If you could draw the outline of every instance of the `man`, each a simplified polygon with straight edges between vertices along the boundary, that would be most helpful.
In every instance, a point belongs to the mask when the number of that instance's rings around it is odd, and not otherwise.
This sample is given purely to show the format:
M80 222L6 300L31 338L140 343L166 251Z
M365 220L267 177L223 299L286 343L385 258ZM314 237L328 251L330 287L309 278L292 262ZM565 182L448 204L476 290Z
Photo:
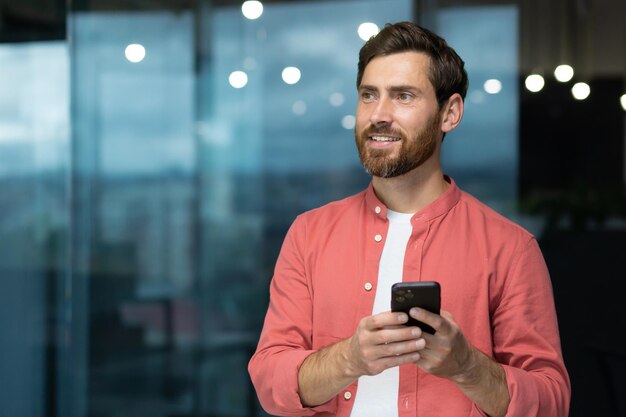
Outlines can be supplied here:
M361 161L373 180L366 191L299 216L288 232L278 260L270 292L270 304L258 348L248 367L262 406L271 414L286 416L312 415L321 416L535 416L564 417L568 414L570 386L562 358L549 274L534 237L460 190L452 179L443 175L439 157L443 136L461 122L468 82L463 62L442 38L410 22L388 25L362 47L359 57L357 84L359 96L356 114L355 140ZM391 285L398 281L439 281L442 291L441 315L414 308L409 315L436 329L432 335L406 325L407 314L389 311Z

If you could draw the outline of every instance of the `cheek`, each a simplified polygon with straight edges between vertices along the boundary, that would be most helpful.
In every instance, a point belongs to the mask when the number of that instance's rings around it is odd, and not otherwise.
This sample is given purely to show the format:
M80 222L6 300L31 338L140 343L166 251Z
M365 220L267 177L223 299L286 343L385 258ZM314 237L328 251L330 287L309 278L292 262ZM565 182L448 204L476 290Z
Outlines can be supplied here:
M357 111L355 115L355 131L358 133L362 132L364 129L368 127L369 123L369 118L364 115L364 114Z
M405 110L407 111L400 111L396 112L395 120L397 124L403 127L404 129L413 131L414 130L424 126L426 122L426 118L418 112Z
M363 105L359 104L358 104L355 111L355 116L357 124L362 123L368 120L369 120L369 118L367 110Z

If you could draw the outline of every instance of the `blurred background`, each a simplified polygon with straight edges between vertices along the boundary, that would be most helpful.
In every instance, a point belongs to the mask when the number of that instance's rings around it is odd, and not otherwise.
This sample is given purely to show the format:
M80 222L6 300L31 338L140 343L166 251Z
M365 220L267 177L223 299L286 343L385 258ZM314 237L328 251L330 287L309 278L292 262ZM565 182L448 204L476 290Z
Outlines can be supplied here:
M263 416L245 369L257 342L268 301L268 287L274 263L287 228L298 213L362 190L369 182L359 163L353 142L357 53L365 40L388 22L413 19L445 37L464 59L471 79L463 124L443 142L444 169L463 188L537 235L551 272L559 317L564 354L573 384L572 416L626 416L626 364L624 295L626 239L626 3L622 0L373 0L244 2L231 0L0 0L0 395L0 417L240 417Z

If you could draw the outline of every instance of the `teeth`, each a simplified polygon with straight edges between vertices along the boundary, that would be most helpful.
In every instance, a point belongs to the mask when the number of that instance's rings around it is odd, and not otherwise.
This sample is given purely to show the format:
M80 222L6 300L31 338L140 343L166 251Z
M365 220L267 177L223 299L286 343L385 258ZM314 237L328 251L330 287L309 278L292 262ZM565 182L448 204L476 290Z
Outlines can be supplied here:
M400 139L399 137L395 137L377 136L371 136L370 139L380 142L390 142L399 141Z

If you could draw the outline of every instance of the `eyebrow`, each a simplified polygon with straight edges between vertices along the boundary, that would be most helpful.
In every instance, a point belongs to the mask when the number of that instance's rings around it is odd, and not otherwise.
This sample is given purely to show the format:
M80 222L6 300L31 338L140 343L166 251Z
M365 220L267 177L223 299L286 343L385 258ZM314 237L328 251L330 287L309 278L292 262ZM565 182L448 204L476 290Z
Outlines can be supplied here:
M394 85L385 89L391 92L396 93L400 92L407 91L411 92L417 95L423 94L423 92L420 88L410 85ZM362 85L359 87L359 91L365 90L372 91L378 91L380 88L370 85Z

